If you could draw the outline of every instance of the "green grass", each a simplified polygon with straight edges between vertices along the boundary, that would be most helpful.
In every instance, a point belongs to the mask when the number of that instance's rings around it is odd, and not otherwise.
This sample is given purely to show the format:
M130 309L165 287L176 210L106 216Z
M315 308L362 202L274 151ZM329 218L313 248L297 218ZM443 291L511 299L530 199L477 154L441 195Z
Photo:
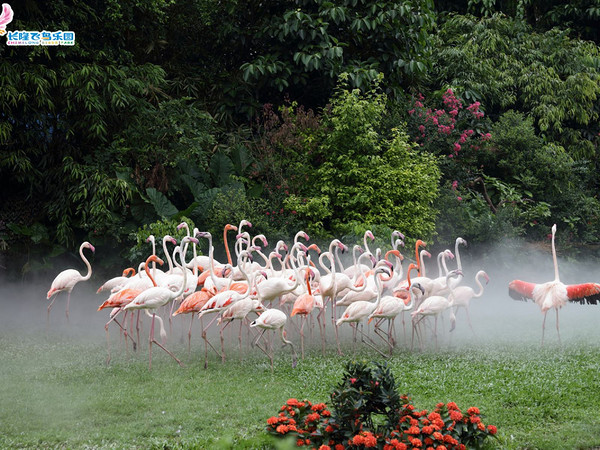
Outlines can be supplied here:
M159 349L155 350L152 371L148 370L146 349L135 355L126 355L124 349L114 349L115 356L110 366L104 364L106 350L102 343L62 336L34 335L20 336L0 334L0 420L1 426L0 447L10 448L270 448L276 444L264 433L265 421L290 397L327 402L329 393L341 377L345 361L350 357L378 360L382 359L364 349L355 356L338 357L333 351L325 358L313 351L292 370L288 349L277 348L274 374L266 359L256 351L245 352L243 363L234 351L224 365L212 355L208 369L203 368L203 355L199 347L188 357L183 344L170 344L178 355L183 355L185 367L181 368ZM410 395L418 408L432 409L437 402L455 401L460 407L479 406L486 423L497 425L499 438L487 448L530 449L590 448L600 445L600 397L598 389L600 362L600 345L570 341L560 348L554 342L541 349L538 344L464 345L459 348L421 352L398 351L389 361L401 391Z

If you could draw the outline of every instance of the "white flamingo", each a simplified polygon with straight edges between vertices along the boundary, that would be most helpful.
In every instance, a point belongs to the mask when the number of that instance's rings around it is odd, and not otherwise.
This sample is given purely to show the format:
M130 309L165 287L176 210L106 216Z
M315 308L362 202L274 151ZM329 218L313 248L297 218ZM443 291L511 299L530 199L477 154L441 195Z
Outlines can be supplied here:
M90 243L86 241L81 244L79 251L80 256L87 268L87 272L86 275L81 275L80 272L74 269L67 269L59 273L53 281L50 289L47 294L47 299L63 291L67 292L67 298L66 313L67 321L69 318L69 306L71 293L75 285L81 281L85 281L89 280L92 274L92 269L89 262L83 253L84 248L91 250L93 254L96 248ZM54 297L47 309L47 319L49 322L49 317L50 311L57 297Z

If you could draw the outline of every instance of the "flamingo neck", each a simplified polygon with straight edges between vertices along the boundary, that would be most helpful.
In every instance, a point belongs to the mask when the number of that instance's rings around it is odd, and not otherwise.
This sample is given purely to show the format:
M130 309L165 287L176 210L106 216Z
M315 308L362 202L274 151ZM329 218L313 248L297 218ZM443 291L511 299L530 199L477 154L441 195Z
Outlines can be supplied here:
M481 282L479 278L483 276L483 273L482 272L478 272L475 279L476 283L479 288L479 289L478 293L474 294L474 298L478 298L482 296L484 291L484 287Z
M169 267L169 273L172 273L173 269L173 262L170 255L169 251L168 251L166 243L167 239L163 238L163 250L167 259L167 260Z
M457 239L455 243L455 255L457 262L457 268L462 271L462 266L460 254L459 249L459 239Z
M559 279L559 275L555 245L555 232L556 228L555 225L552 229L552 241L551 243L552 247L552 251L554 267L555 277L555 281L560 281Z
M227 233L227 231L230 229L227 225L224 230L223 236L225 249L227 258L229 264L233 266L232 260L228 244Z
M84 246L82 245L80 248L79 253L88 270L86 275L82 278L82 281L86 281L86 280L90 279L92 272L91 264L89 263L88 259L84 256L83 251Z
M154 287L158 286L157 285L155 279L150 272L148 266L148 264L145 264L144 269L147 275L151 281ZM155 261L153 260L152 261L155 265Z

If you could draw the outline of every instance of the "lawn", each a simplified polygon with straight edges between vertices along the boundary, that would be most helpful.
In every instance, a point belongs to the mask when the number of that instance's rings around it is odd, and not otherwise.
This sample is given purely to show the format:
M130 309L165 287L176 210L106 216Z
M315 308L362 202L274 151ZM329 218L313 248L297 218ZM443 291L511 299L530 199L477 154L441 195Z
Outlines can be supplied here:
M274 372L265 357L255 349L237 352L232 342L225 365L212 353L207 370L203 366L203 349L196 325L192 351L188 356L185 339L188 321L177 321L167 345L185 362L182 368L158 348L154 352L152 371L148 370L146 343L135 354L120 345L116 327L110 332L114 358L109 366L105 365L106 347L103 325L107 314L94 312L100 301L82 290L80 302L72 303L71 322L65 322L64 302L58 302L47 325L44 296L31 287L21 286L21 300L2 290L2 317L0 321L0 398L1 448L272 448L276 443L263 433L266 421L290 397L327 402L330 391L340 381L346 361L351 357L383 362L383 358L361 344L354 354L345 328L345 356L337 356L330 341L326 358L314 346L293 370L289 350L277 345ZM489 304L475 303L471 312L475 333L471 332L460 315L456 336L448 338L447 323L437 350L431 341L423 352L402 347L388 360L402 393L409 394L418 408L432 409L437 402L455 401L460 408L479 406L485 423L498 426L498 440L490 441L487 448L538 449L590 448L600 445L600 397L598 387L600 368L600 345L596 326L599 309L569 304L561 313L562 346L558 344L553 317L548 318L546 346L540 347L541 316L536 305L503 299L497 306L510 305L514 310L490 307L496 303L492 297ZM236 343L237 333L226 333L226 339ZM297 342L292 329L289 336ZM142 332L147 336L148 323ZM15 302L7 307L8 298Z

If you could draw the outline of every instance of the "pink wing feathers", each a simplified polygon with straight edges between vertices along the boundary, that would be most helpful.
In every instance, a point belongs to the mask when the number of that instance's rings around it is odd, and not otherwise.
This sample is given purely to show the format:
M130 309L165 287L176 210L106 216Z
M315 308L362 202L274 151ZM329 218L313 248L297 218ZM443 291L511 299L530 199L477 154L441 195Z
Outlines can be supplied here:
M3 2L2 7L2 13L0 16L0 30L5 30L7 24L11 22L13 19L13 11L9 4Z
M591 304L597 304L600 297L600 284L596 283L583 283L585 284L571 285L567 285L567 292L568 298L570 302L575 302Z
M600 283L583 283L585 284L570 285L566 285L568 301L573 302L592 304L597 304L600 299ZM522 300L533 299L533 291L537 284L518 280L512 280L509 285L509 294L513 299Z

